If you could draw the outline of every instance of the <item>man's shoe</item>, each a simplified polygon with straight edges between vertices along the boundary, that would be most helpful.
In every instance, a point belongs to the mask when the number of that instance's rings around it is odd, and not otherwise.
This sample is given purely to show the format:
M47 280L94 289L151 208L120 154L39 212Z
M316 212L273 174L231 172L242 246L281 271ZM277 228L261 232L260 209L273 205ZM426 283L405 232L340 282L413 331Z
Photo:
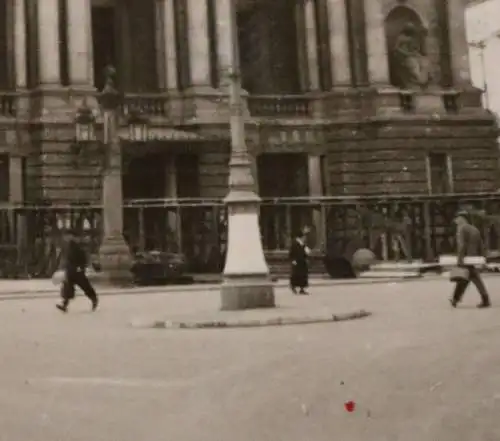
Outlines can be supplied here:
M449 299L450 303L453 308L456 308L458 303L457 301L453 299Z
M67 306L62 304L56 304L56 308L65 313L67 312Z
M97 298L96 300L92 301L92 311L94 312L98 308L99 302Z
M479 304L478 303L477 308L484 309L482 308L487 308L491 307L491 303L489 302L483 302Z

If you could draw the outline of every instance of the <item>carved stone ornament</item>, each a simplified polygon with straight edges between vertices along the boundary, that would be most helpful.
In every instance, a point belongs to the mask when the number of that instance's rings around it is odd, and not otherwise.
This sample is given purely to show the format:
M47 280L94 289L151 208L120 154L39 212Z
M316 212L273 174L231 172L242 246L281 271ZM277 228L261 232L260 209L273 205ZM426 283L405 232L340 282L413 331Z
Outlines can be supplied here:
M424 88L429 84L430 78L429 61L423 50L426 29L419 28L413 23L406 23L398 36L392 49L391 55L396 77L397 86L406 89L420 89Z

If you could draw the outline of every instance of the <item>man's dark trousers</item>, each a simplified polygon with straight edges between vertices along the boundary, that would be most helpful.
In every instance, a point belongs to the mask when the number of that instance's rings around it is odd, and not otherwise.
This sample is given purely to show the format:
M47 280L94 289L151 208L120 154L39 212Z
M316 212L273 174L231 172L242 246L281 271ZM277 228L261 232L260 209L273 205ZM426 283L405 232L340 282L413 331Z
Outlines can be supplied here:
M66 272L66 277L62 285L61 296L63 299L65 305L67 305L71 299L75 298L75 286L81 288L84 293L92 302L94 305L97 301L97 294L90 282L83 269L67 269Z
M453 296L453 302L456 304L460 302L470 282L472 282L476 287L481 297L483 304L490 304L489 296L486 288L478 270L473 266L463 266L469 270L469 279L456 282L456 285Z

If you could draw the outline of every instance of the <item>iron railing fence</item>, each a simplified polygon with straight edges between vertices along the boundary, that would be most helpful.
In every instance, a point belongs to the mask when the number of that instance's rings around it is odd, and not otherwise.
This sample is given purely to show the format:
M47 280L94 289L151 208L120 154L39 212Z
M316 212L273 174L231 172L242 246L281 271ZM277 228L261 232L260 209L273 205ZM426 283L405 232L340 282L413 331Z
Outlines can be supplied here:
M279 254L288 249L294 233L306 225L311 229L310 239L312 247L317 253L349 257L357 248L371 248L382 260L418 259L432 261L442 254L454 252L455 243L454 216L459 209L466 208L471 212L473 222L479 226L489 250L498 250L500 246L500 193L476 193L445 195L398 195L359 197L308 197L263 199L260 208L260 227L264 249L269 254ZM124 206L124 234L133 252L156 250L184 254L193 272L217 272L221 270L226 246L227 211L222 199L157 199L125 201ZM80 229L90 253L97 254L102 232L101 205L12 205L0 207L0 277L49 277L59 264L64 231L71 227Z

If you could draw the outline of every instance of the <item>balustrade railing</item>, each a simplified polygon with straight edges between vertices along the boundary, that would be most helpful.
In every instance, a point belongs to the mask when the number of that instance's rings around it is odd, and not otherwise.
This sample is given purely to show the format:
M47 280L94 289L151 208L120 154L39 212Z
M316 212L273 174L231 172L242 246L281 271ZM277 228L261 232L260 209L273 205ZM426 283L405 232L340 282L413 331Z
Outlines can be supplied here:
M312 117L312 98L304 96L284 95L250 95L248 98L248 106L250 115L254 117L261 117L308 118Z
M134 112L139 112L145 116L150 117L160 117L167 118L170 116L168 96L157 94L125 94L121 107L123 115L126 116Z
M282 252L288 249L294 233L307 225L311 229L310 244L315 251L329 255L349 257L359 248L371 248L382 260L421 259L432 262L442 254L455 252L454 216L459 209L467 208L472 214L473 220L483 233L487 248L498 251L500 247L500 193L480 193L459 195L417 196L294 198L263 199L260 209L260 224L263 246L267 253ZM226 208L221 200L209 199L127 201L124 205L124 235L133 252L153 250L184 254L192 272L220 272L223 266L227 236L227 219ZM90 254L97 254L102 232L101 206L15 206L0 208L0 277L49 277L58 267L64 231L70 228L80 229Z

